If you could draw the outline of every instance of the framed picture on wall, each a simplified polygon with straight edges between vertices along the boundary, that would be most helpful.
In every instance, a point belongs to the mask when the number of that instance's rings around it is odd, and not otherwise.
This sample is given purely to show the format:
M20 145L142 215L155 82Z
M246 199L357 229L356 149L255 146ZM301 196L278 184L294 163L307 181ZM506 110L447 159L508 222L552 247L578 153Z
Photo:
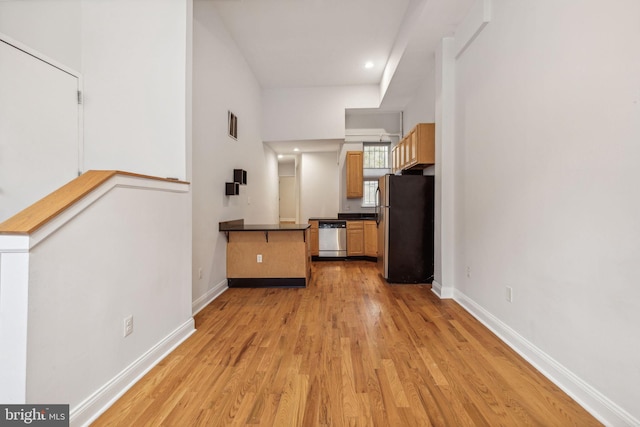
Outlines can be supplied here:
M238 133L237 124L237 116L233 113L230 111L228 111L228 132L229 136L236 140L237 140Z

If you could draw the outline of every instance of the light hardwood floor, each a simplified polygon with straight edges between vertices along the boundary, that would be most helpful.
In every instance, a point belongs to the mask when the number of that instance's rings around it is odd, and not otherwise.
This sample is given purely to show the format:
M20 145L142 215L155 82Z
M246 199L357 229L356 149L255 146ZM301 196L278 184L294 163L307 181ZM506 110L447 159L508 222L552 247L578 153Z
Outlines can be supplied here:
M129 426L219 426L242 425L287 426L585 426L601 425L597 421L453 301L437 299L426 285L389 285L381 281L373 262L314 262L312 283L305 289L229 289L196 316L197 332L153 369L92 425Z

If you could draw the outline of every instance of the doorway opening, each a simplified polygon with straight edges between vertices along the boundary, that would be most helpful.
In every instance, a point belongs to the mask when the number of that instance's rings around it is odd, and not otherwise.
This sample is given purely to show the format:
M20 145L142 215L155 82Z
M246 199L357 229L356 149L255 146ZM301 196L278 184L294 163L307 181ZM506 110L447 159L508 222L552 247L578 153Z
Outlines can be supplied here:
M299 189L297 169L297 162L295 157L287 159L280 159L278 163L279 187L279 220L280 224L294 224L299 222Z

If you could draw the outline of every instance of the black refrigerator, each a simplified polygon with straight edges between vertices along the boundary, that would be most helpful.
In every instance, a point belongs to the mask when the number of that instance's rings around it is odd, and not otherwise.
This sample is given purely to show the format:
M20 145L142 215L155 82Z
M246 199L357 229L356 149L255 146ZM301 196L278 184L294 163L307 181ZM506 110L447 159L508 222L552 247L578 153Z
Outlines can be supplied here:
M419 175L385 175L379 179L376 206L378 222L378 266L381 274L390 283L431 283L433 279L434 265L434 177Z

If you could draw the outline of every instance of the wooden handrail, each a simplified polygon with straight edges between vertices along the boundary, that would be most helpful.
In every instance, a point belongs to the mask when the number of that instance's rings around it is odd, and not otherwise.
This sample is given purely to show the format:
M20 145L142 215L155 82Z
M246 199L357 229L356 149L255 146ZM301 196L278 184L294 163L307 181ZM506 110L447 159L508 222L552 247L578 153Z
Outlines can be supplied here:
M8 219L0 224L0 234L31 234L79 200L105 182L116 175L122 175L147 179L188 184L187 182L171 179L138 174L114 170L90 170L57 190Z

